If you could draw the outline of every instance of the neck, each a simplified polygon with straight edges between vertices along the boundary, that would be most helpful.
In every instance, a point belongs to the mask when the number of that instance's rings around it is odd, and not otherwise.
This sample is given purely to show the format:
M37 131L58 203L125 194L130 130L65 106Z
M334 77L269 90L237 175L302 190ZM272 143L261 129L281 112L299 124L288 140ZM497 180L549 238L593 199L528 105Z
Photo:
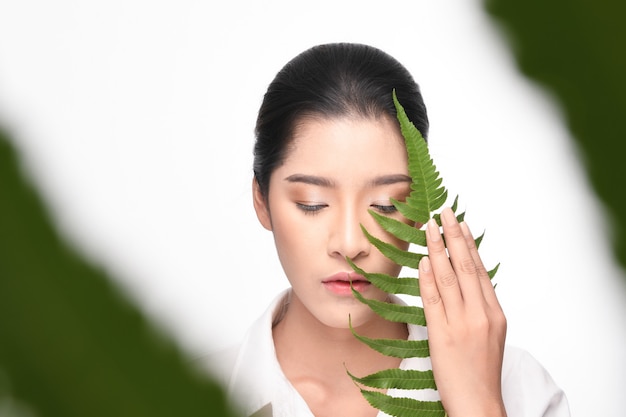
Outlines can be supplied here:
M297 297L293 296L283 318L274 328L273 332L277 355L279 362L283 366L296 360L301 363L304 357L307 363L318 372L339 373L345 375L345 366L351 370L368 372L399 365L399 360L382 355L360 341L353 335L349 328L337 328L326 325L313 316ZM407 325L386 321L372 312L372 319L355 329L358 334L375 338L384 338L407 339Z

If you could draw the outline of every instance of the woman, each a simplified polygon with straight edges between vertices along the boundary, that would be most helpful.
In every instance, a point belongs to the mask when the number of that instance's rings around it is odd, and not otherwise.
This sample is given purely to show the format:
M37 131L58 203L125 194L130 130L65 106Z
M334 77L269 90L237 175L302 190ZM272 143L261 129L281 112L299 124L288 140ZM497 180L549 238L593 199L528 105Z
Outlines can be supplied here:
M382 230L367 211L372 210L405 221L389 200L403 200L410 191L406 152L391 96L394 89L408 116L426 139L428 128L427 113L418 86L406 69L391 56L369 45L345 44L318 45L298 55L279 72L269 87L259 111L256 130L253 190L254 207L261 224L274 235L278 255L291 287L276 298L263 316L254 324L241 345L216 361L235 401L245 415L302 416L383 416L367 403L345 371L361 376L389 368L433 369L438 391L387 392L424 400L441 400L448 416L569 416L566 398L539 363L523 351L505 345L506 321L466 223L458 223L449 207L441 213L447 252L438 226L431 221L426 227L428 252L419 265L420 287L428 328L430 359L399 359L381 355L356 339L348 327L348 317L358 333L372 338L426 339L426 328L384 320L352 296L349 282L367 298L383 300L391 297L351 271L346 256L367 272L379 272L397 276L401 269L370 245L359 225L402 248L408 247Z

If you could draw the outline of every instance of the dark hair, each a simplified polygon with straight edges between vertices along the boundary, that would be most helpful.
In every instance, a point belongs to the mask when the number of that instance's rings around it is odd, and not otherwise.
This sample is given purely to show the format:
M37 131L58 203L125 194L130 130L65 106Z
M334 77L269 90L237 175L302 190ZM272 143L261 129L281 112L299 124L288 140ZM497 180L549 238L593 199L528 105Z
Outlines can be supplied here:
M397 116L391 95L394 89L409 118L426 139L428 131L428 117L419 87L407 69L390 55L372 46L350 43L334 43L315 46L299 54L284 66L269 85L258 114L255 132L254 161L253 170L262 194L267 197L269 190L269 180L274 169L282 164L297 122L307 116L319 116L332 118L351 115L367 117Z

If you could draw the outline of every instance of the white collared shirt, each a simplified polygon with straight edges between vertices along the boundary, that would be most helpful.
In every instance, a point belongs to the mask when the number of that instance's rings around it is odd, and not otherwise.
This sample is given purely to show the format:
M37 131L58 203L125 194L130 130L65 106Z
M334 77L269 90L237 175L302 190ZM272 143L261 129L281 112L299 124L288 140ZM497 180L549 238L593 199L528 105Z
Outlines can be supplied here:
M240 344L232 348L201 360L223 383L232 402L246 416L301 417L314 417L303 398L285 376L277 360L272 333L272 324L290 290L286 290L277 296L262 316L253 324ZM547 372L530 354L521 349L507 345L504 353L502 373L502 393L508 417L570 417L570 412L566 397ZM389 389L387 395L410 397L418 400L435 401L439 400L438 392L431 390L405 390ZM429 358L409 358L401 360L400 369L429 370L431 366ZM422 340L427 338L425 327L408 325L409 340ZM385 413L379 412L378 417L387 417ZM403 303L399 298L395 297L394 302Z

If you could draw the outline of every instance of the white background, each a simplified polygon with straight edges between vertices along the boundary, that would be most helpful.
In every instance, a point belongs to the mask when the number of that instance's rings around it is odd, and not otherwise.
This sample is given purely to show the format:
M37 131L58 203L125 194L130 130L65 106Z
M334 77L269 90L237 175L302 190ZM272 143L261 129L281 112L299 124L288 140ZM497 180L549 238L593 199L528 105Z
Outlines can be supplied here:
M590 190L576 150L549 96L518 74L508 46L476 1L401 1L391 4L371 1L265 2L153 1L129 0L87 1L0 0L0 121L15 133L28 171L44 195L61 230L85 254L108 271L137 303L194 356L235 342L287 282L276 259L272 238L257 222L252 208L250 189L254 121L265 88L282 65L299 52L320 42L341 41L368 43L388 51L406 65L421 86L431 119L430 150L451 193L460 195L470 225L475 232L487 231L481 251L489 267L501 261L497 290L509 321L508 342L525 348L540 360L568 395L573 415L621 415L626 381L625 341L626 291L621 273L610 257L610 221Z

